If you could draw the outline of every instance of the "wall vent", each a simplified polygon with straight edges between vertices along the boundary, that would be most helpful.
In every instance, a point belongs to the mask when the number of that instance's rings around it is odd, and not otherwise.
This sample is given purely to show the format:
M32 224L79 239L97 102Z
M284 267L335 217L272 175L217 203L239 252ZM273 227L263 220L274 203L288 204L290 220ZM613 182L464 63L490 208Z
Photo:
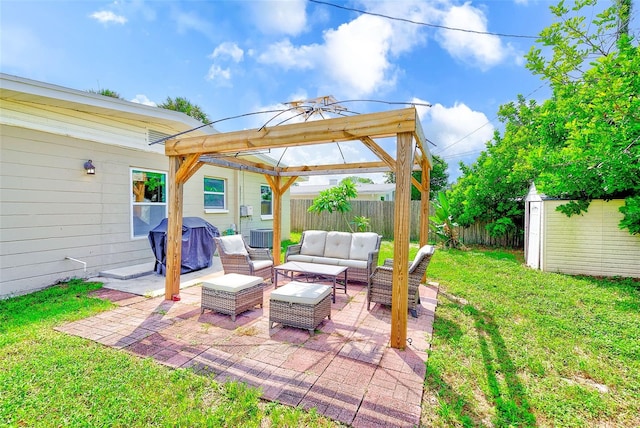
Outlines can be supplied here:
M169 137L171 136L171 134L167 134L156 130L150 129L148 129L148 143L152 143Z
M250 231L250 246L257 248L271 248L273 244L273 229L255 229Z

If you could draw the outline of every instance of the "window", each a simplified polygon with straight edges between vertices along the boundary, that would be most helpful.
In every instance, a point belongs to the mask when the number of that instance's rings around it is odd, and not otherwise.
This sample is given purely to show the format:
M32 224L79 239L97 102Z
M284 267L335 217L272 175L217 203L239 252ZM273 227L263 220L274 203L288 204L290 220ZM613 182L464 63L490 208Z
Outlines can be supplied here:
M204 177L204 206L205 210L226 210L226 184L224 179Z
M271 188L267 185L261 185L261 216L273 216L272 203L272 192Z
M159 224L167 215L167 205L166 201L167 193L167 174L162 172L133 169L131 171L132 197L132 218L131 229L133 238L144 237L148 237L148 232Z

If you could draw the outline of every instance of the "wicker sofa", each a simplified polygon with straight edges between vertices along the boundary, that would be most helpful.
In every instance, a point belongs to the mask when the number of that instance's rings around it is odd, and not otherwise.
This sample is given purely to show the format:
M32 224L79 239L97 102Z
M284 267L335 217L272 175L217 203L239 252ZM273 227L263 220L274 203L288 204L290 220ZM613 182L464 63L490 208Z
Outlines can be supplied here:
M294 261L344 266L348 266L348 280L353 281L368 282L369 277L378 262L379 251L381 242L381 236L375 233L367 232L357 232L353 233L332 231L310 230L302 232L301 243L288 247L284 261L289 262Z

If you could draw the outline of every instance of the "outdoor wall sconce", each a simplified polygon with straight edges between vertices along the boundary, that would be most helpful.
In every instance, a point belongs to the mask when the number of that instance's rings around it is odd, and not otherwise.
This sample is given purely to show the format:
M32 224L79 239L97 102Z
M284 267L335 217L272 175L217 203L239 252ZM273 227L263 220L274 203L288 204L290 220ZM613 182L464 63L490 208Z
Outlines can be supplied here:
M96 174L95 173L95 167L92 163L92 160L88 160L88 161L84 163L84 169L85 169L87 174L92 175Z

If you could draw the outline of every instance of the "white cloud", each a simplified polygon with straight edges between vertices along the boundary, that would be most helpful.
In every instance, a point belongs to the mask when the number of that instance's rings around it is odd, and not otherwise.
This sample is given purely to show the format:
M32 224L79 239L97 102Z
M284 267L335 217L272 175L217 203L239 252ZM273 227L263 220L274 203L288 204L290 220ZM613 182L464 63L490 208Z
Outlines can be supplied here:
M509 55L511 50L509 46L504 46L498 36L459 31L440 29L438 33L437 39L442 47L453 57L464 62L469 62L483 70L487 70L503 61ZM488 32L487 19L483 12L467 3L461 6L453 6L441 14L440 24L452 28L466 29L481 32Z
M236 43L230 42L224 42L217 46L214 50L210 57L214 59L221 57L228 57L232 59L235 63L242 61L244 52Z
M191 30L201 33L208 37L212 37L212 28L211 24L207 20L203 19L194 12L189 13L181 12L174 13L174 18L177 24L177 29L178 33L183 34Z
M287 70L292 69L310 69L321 63L322 46L313 44L296 47L287 39L286 39L269 46L264 53L258 56L257 60L262 63L277 65Z
M142 94L137 94L136 97L131 100L131 102L137 103L145 105L152 106L156 107L158 105L156 103L150 100L149 99L146 95Z
M90 17L105 25L107 24L114 23L123 25L127 22L127 18L121 15L117 15L110 11L98 11L91 14Z
M276 2L272 1L258 1L248 3L255 25L263 32L269 34L282 34L295 36L303 32L307 26L306 9L306 0L281 0Z
M286 70L293 69L303 70L310 69L317 71L317 79L321 82L318 86L330 88L329 92L338 96L359 96L375 92L384 87L392 86L395 82L395 69L388 59L391 50L392 26L384 19L367 15L362 15L354 20L337 28L326 31L324 35L324 44L313 44L296 46L286 39L271 45L257 58L260 63L277 65Z
M394 82L392 66L388 59L393 33L392 28L388 21L381 18L367 15L363 15L348 23L341 25L337 30L330 30L325 33L325 60L323 61L325 74L329 76L334 85L339 85L342 92L348 95L358 96L373 93L382 86L392 86Z
M206 77L208 81L209 80L214 80L218 82L218 83L222 83L229 82L231 78L231 72L229 68L223 68L215 64L210 67Z
M431 152L442 157L448 164L449 180L454 181L461 174L458 167L460 161L466 164L472 163L486 146L486 142L492 139L494 128L484 113L472 110L463 103L457 103L451 107L447 107L440 104L435 104L430 108L418 107L418 112L422 122L425 136L437 145L437 147L430 146ZM426 102L415 98L412 102Z

